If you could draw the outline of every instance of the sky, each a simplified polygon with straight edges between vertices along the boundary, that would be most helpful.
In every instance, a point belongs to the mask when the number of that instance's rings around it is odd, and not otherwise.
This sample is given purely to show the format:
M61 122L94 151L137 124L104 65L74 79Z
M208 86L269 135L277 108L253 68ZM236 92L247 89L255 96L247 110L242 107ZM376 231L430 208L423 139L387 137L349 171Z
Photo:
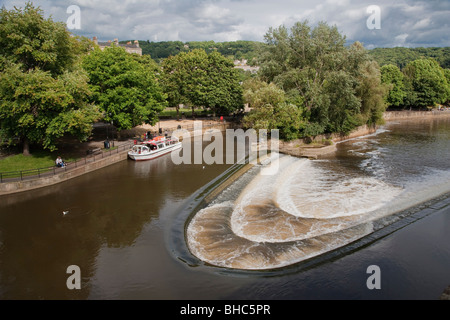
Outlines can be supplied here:
M179 41L183 42L212 40L217 42L243 40L264 41L264 36L271 27L276 28L282 25L289 27L296 22L308 21L313 26L322 21L331 26L336 26L350 44L358 40L368 49L380 47L441 47L450 46L450 0L441 1L391 0L305 0L100 0L34 0L33 4L42 8L46 17L51 16L53 20L67 23L72 33L90 38L97 36L100 41L112 40L116 38L120 40ZM26 0L0 0L0 5L4 5L7 10L25 6ZM80 12L67 9L72 6L76 6Z

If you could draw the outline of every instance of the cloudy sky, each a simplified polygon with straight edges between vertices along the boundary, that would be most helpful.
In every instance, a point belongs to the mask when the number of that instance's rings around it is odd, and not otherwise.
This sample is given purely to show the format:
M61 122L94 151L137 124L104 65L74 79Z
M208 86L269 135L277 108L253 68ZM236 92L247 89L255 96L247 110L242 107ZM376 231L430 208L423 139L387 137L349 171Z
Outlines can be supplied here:
M361 41L367 48L400 46L411 47L450 46L450 0L441 1L389 0L321 0L317 1L305 0L107 0L33 0L34 5L42 7L46 16L50 16L57 21L67 22L73 13L67 10L72 4L80 8L80 29L72 29L73 33L89 37L97 36L101 40L111 40L115 38L122 40L136 40L164 41L179 40L184 42L202 40L213 40L217 42L241 40L249 40L264 41L264 35L270 27L277 27L281 25L290 26L297 21L309 20L311 26L323 20L330 25L336 25L342 34L346 35L348 42ZM7 9L24 6L26 0L0 0ZM368 10L373 5L380 9L379 15L373 10Z

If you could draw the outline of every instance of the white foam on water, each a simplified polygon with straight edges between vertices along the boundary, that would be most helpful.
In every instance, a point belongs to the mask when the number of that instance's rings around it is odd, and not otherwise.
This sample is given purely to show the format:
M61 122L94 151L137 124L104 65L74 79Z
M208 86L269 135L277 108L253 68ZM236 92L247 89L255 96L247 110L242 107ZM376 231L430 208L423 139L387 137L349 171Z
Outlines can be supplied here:
M206 242L204 238L209 236L209 234L219 233L224 230L226 223L226 218L217 217L220 219L216 224L213 219L218 216L216 212L225 211L233 207L233 201L225 201L227 202L217 203L201 210L194 216L189 225L187 235L187 242L190 249L194 255L204 261L209 261L210 259L206 254L205 245L212 245L210 244L215 241L211 236Z
M220 219L226 220L227 213L233 210L233 202L225 202L201 210L191 223L188 234L188 244L193 254L203 261L219 267L247 270L264 270L285 267L304 260L312 258L343 246L371 233L373 228L371 223L363 223L345 230L300 241L280 243L273 243L257 242L242 238L227 230L226 223ZM216 218L218 223L213 223Z
M450 172L442 170L427 171L421 176L408 181L403 187L393 185L381 180L383 175L366 176L328 170L319 162L285 156L281 156L275 164L279 167L278 174L274 175L257 174L240 193L235 199L214 203L197 213L189 225L187 235L188 245L192 253L200 259L213 265L229 268L253 270L260 270L284 267L342 247L373 232L373 221L393 214L432 199L450 191ZM382 150L377 150L369 155L371 159L378 157Z
M347 177L343 174L334 173L322 169L315 166L313 162L309 161L294 169L287 178L277 191L276 199L280 208L293 215L306 218L326 219L359 215L369 213L380 208L397 196L402 190L399 188L389 185L373 177Z
M246 208L254 204L267 205L273 200L273 195L277 186L280 182L286 169L281 169L288 167L293 163L300 160L288 156L284 156L274 160L278 163L272 165L278 166L279 170L277 175L266 175L258 174L242 192L238 199L236 200L234 210L231 219L231 224L233 232L242 237L247 238L244 231L244 227L247 225Z
M276 176L269 177L257 176L241 194L235 204L231 220L232 229L235 234L243 238L256 242L267 242L276 243L302 240L343 230L364 222L370 221L371 215L391 201L403 191L399 188L390 185L371 177L361 177L349 178L341 174L333 173L320 168L310 160L285 157L280 160L280 167L284 169ZM260 222L255 215L255 210L260 212ZM264 231L254 230L263 227ZM277 218L272 217L276 214Z

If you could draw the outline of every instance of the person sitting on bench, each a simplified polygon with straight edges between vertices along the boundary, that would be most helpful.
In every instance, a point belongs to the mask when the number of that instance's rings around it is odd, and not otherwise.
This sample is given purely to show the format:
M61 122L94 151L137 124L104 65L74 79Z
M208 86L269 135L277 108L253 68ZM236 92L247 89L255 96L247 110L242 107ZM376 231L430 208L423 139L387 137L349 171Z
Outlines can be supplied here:
M58 156L58 158L56 160L56 166L60 168L62 168L66 165L65 164L60 156Z

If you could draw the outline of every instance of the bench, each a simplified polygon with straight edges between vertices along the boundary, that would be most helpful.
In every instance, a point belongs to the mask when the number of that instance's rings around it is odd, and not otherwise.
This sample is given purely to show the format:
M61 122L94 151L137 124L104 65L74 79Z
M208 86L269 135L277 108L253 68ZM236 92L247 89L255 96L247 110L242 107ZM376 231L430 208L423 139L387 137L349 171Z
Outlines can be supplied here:
M95 149L91 149L87 150L87 155L93 155L101 153L101 148L93 148Z

